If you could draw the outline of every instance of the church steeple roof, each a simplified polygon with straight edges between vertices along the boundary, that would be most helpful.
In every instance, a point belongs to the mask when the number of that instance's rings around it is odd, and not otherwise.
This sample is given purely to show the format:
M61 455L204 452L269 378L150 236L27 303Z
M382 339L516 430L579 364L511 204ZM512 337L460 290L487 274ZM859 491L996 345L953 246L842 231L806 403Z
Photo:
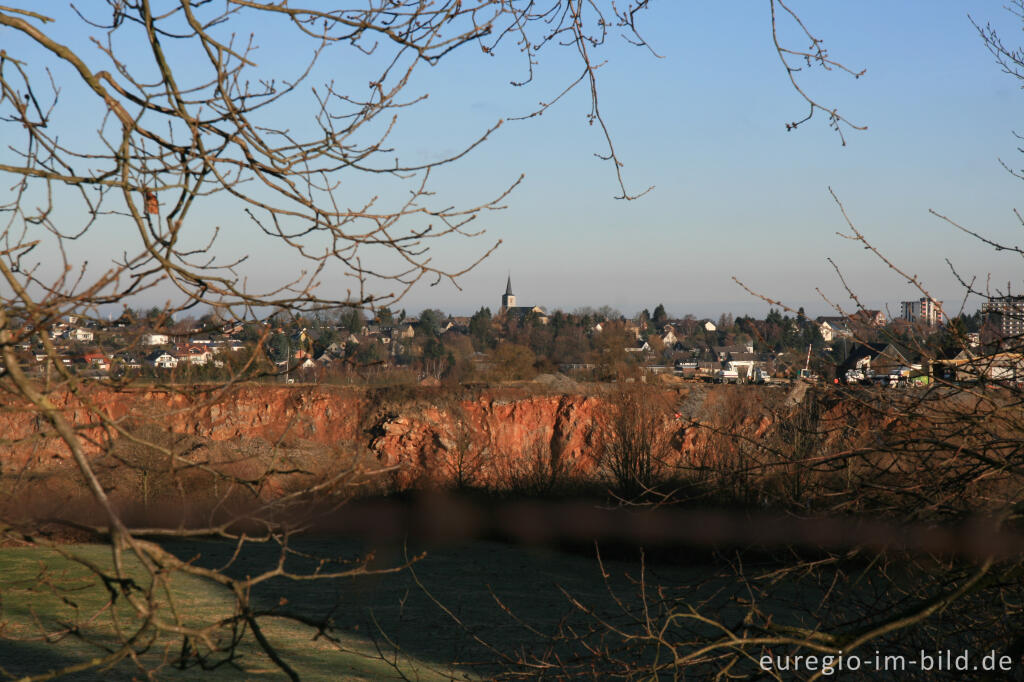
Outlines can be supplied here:
M506 290L505 294L508 295L513 295L512 289L511 287L510 274L509 274L507 282Z

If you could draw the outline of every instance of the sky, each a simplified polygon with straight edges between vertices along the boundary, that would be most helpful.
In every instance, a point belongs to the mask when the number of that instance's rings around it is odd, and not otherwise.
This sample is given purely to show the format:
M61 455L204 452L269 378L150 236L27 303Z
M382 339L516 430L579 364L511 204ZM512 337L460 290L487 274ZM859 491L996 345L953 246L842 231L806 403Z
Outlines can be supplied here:
M980 298L967 298L952 269L996 293L1024 291L1019 256L995 251L928 212L936 211L1000 243L1016 245L1022 228L1014 214L1023 185L1002 167L1024 168L1015 132L1024 109L1022 82L1000 71L969 20L994 24L1009 43L1020 35L1021 23L997 1L815 2L795 0L789 4L836 59L864 76L814 70L799 76L806 92L868 130L844 129L845 147L820 113L793 132L785 124L804 117L807 107L791 86L772 46L768 2L655 2L637 23L655 53L612 36L597 52L600 103L631 191L655 188L635 201L620 201L613 167L594 156L605 151L599 128L588 124L589 94L580 87L537 118L506 122L488 142L432 177L440 205L476 204L497 195L523 173L523 181L497 211L484 213L474 225L484 235L435 244L434 263L460 270L501 239L498 250L454 285L416 286L397 306L413 314L429 307L466 315L485 305L495 311L509 274L519 303L566 310L609 305L628 315L663 304L671 315L764 314L769 306L734 283L734 277L762 295L815 314L834 314L829 301L849 309L852 305L835 267L865 306L899 313L899 302L922 295L863 245L836 234L850 233L830 187L858 229L894 265L918 277L949 312L977 310ZM530 113L540 101L550 101L580 70L570 50L544 50L528 87L509 86L524 73L522 57L512 48L491 58L470 45L436 67L419 69L408 90L430 98L404 112L392 140L405 159L429 160L461 147L498 120ZM223 254L250 253L247 275L256 283L302 267L254 231L235 206L210 203L208 224L195 226L195 241L203 241L213 224L223 227ZM359 55L327 53L315 77L345 85L360 82ZM275 41L273 26L254 25L264 61L285 72L290 65L287 41ZM55 0L52 35L89 51L88 34ZM355 206L367 195L397 196L399 190L373 178L355 177L341 189ZM113 228L77 245L74 257L102 263L115 239ZM323 289L341 291L348 285L340 269L326 271ZM308 112L299 107L278 114L298 120ZM160 291L144 295L138 304L159 303ZM10 52L19 46L6 31L0 33ZM130 55L139 47L127 41L118 47ZM174 55L185 68L194 55Z

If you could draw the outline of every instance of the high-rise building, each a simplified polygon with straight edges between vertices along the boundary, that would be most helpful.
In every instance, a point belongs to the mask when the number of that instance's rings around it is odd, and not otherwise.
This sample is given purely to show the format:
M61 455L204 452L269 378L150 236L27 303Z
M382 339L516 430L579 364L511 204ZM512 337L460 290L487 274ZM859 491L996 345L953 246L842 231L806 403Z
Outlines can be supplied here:
M905 301L901 303L901 319L912 322L921 322L931 326L936 326L942 322L942 302L927 297L923 297L914 301Z
M999 297L994 297L982 304L981 311L986 320L996 325L1002 338L1024 335L1024 296L1016 295L1007 295Z

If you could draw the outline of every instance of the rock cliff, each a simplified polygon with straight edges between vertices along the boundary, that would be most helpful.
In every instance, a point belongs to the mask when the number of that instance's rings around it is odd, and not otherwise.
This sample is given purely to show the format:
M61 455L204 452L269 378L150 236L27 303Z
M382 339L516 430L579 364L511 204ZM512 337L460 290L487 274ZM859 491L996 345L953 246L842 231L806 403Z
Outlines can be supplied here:
M127 451L124 432L139 434L148 442L177 443L193 457L204 451L205 462L237 462L238 451L260 452L265 459L284 452L291 464L309 471L326 471L331 459L360 457L365 468L386 469L392 485L399 487L452 483L496 486L515 478L553 476L592 477L598 469L606 440L615 434L616 393L606 387L593 387L566 394L535 386L451 390L443 388L361 389L321 386L294 387L243 385L227 389L149 390L94 390L83 396L52 394L51 399L80 431L91 453ZM767 437L775 420L773 411L786 392L748 387L691 387L669 389L651 388L643 394L657 420L656 429L664 438L663 458L667 467L703 466L721 457L724 445L714 428L759 439ZM1 462L4 471L67 469L70 465L67 448L39 416L9 404L0 414L8 445ZM710 430L693 426L694 420L715 427Z

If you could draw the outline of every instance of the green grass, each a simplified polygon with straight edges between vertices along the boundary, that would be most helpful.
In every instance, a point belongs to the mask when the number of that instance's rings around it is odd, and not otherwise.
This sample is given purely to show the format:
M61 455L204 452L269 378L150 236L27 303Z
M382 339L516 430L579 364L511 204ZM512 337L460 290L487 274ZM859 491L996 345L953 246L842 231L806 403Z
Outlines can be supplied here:
M8 678L35 675L100 658L117 649L122 641L133 638L132 654L106 669L80 672L61 679L88 680L146 679L145 670L154 671L158 679L193 679L202 672L194 667L185 670L168 664L180 656L183 637L146 626L123 596L111 602L111 595L93 571L54 550L35 548L0 548L0 667ZM396 679L404 675L416 679L450 679L457 672L391 653L385 658L370 639L352 628L333 632L340 644L316 637L316 629L282 618L268 617L260 620L264 633L286 661L305 679ZM157 613L170 621L175 610L185 624L196 626L231 617L235 605L231 594L223 587L179 572L169 576L166 588L155 591ZM285 678L283 672L267 657L246 627L230 661L207 674L214 679L236 680ZM61 549L107 570L113 565L109 547L68 546ZM149 587L148 574L133 556L127 564L128 572L144 589ZM212 633L214 648L229 648L232 630L227 626ZM212 653L211 661L228 659L225 653Z
M742 621L752 586L734 579L730 565L678 564L673 560L649 563L643 574L646 599L640 593L640 566L623 555L600 564L587 555L478 540L461 546L434 547L409 571L306 582L276 577L257 586L250 595L254 609L273 612L259 621L282 658L306 680L446 679L536 673L555 662L567 663L577 673L629 672L622 666L647 664L668 654L642 638L646 617L665 623L665 607L677 614L688 612L690 603L715 618L734 623ZM0 665L13 676L34 674L96 658L119 644L115 622L129 633L142 625L123 597L111 604L109 593L92 571L48 549L0 549ZM260 680L285 678L245 628L232 660L209 672L173 667L181 654L182 636L145 628L133 646L134 657L119 661L110 670L93 670L68 677L75 680L145 680L144 671L153 671L156 679ZM278 564L280 546L249 542L236 557L234 544L221 540L179 539L161 544L180 559L236 577L255 575ZM170 575L166 592L158 591L158 615L171 621L173 605L183 622L194 625L213 623L233 615L234 599L222 586L179 572ZM313 556L352 560L367 550L359 542L338 538L292 537L286 568L297 574L316 569ZM761 605L792 625L810 626L788 605L796 601L820 602L829 586L783 581L760 598ZM677 623L665 632L685 650L692 636L718 636L698 623ZM62 547L101 567L110 567L109 548L91 545ZM370 566L401 566L407 556L401 546L379 550ZM224 660L232 632L226 627L213 632L213 660ZM333 643L310 627L284 617L290 614L328 624ZM128 572L145 586L146 570L132 562ZM328 565L334 571L347 564Z

